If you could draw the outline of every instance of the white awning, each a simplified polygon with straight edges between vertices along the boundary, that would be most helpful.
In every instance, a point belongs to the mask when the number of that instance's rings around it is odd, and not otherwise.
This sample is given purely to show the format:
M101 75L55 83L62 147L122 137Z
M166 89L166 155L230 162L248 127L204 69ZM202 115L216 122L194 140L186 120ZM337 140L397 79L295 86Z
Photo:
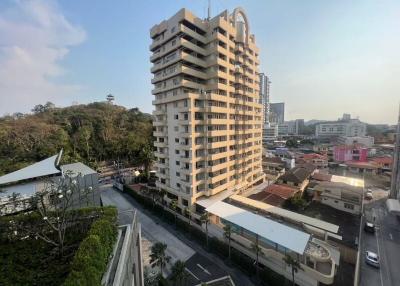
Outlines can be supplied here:
M208 197L200 197L200 198L196 200L196 204L197 204L205 208L207 208L211 206L213 204L217 202L222 201L232 195L234 195L236 190L225 190L215 195Z
M237 207L223 202L217 202L206 209L206 211L254 233L259 235L259 236L284 247L299 254L303 254L310 238L309 234L303 232L285 225Z
M59 162L59 156L61 156L61 153L48 158L43 160L21 169L11 173L5 175L0 178L0 185L12 183L24 180L47 176L60 173L60 170L56 168Z
M399 200L393 199L387 199L386 204L389 212L392 213L399 215L400 215L400 204Z
M290 211L268 204L251 199L242 196L236 195L232 195L230 199L248 206L256 208L272 214L286 218L294 221L299 222L333 233L338 233L339 227L340 226L330 223L317 219Z

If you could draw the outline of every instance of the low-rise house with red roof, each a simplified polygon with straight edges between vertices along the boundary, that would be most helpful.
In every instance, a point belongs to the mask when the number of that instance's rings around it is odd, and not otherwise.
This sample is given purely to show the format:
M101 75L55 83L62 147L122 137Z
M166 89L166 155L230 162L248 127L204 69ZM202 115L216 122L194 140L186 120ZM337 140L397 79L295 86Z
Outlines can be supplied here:
M296 157L296 165L308 163L313 165L318 169L324 169L328 168L328 159L326 155L323 155L315 153L311 153L307 154L301 154Z
M350 161L349 161L345 163L345 164L350 172L355 173L361 174L365 173L366 174L370 174L374 175L378 173L378 168L379 170L378 164L372 161L368 162Z
M296 194L301 192L299 189L291 187L284 185L283 185L274 184L270 185L262 191L253 195L249 196L249 198L255 200L275 206L282 206L285 201L291 198Z
M387 171L391 171L393 162L393 158L388 156L384 156L382 157L376 157L371 160L373 162L377 165L381 172Z

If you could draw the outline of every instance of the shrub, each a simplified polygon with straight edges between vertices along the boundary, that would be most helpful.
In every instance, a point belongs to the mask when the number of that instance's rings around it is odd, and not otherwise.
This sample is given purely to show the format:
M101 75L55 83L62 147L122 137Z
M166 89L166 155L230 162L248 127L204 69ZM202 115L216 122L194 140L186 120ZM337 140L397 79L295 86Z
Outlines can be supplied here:
M85 285L90 286L101 285L101 280L104 272L105 272L110 254L112 253L117 233L116 223L116 208L105 208L103 211L103 216L92 224L91 228L88 235L81 243L74 257L72 264L71 271L63 285L66 286Z

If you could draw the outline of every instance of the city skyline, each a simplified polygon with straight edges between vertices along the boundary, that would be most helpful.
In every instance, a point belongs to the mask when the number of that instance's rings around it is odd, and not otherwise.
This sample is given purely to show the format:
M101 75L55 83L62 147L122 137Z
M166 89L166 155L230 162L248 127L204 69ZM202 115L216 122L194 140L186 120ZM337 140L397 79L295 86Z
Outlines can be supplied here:
M116 98L116 103L128 107L139 107L142 111L151 113L151 76L147 59L150 55L148 31L152 24L169 16L183 7L200 16L205 16L207 1L175 1L174 5L152 1L137 4L121 0L118 6L102 1L97 3L96 9L91 9L93 4L64 1L5 1L0 4L0 65L0 114L29 111L36 104L51 101L60 106L70 105L74 101L81 103L104 100L107 94L112 93ZM272 102L286 102L286 119L291 120L298 118L335 120L343 113L349 113L365 122L395 124L397 119L397 104L399 97L396 93L400 86L395 76L400 60L396 52L400 46L400 41L394 34L399 24L399 3L388 1L377 3L370 1L348 3L343 0L325 4L314 1L304 3L271 1L259 3L240 1L212 1L212 15L222 12L226 8L231 10L237 6L242 6L252 20L251 30L257 35L256 39L260 48L260 72L267 74L272 82L270 96Z

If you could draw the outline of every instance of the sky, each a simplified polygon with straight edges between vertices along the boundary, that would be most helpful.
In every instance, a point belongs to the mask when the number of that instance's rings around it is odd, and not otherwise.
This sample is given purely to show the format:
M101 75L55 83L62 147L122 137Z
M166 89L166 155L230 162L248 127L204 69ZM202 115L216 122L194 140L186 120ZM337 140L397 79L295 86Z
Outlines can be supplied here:
M148 0L144 1L130 0L111 1L107 0L85 1L57 0L1 0L0 5L0 114L30 111L34 105L50 101L60 106L104 100L107 94L114 94L117 104L130 108L137 107L149 113L153 110L151 88L150 38L149 31L152 26L172 16L183 6L202 18L206 17L207 0ZM307 0L257 0L245 1L211 0L212 15L240 6L245 9L250 23L250 32L255 34L260 51L260 71L268 74L271 81L271 102L285 102L285 119L338 119L344 112L369 123L387 123L392 124L396 123L400 98L400 1L339 0L333 1Z

